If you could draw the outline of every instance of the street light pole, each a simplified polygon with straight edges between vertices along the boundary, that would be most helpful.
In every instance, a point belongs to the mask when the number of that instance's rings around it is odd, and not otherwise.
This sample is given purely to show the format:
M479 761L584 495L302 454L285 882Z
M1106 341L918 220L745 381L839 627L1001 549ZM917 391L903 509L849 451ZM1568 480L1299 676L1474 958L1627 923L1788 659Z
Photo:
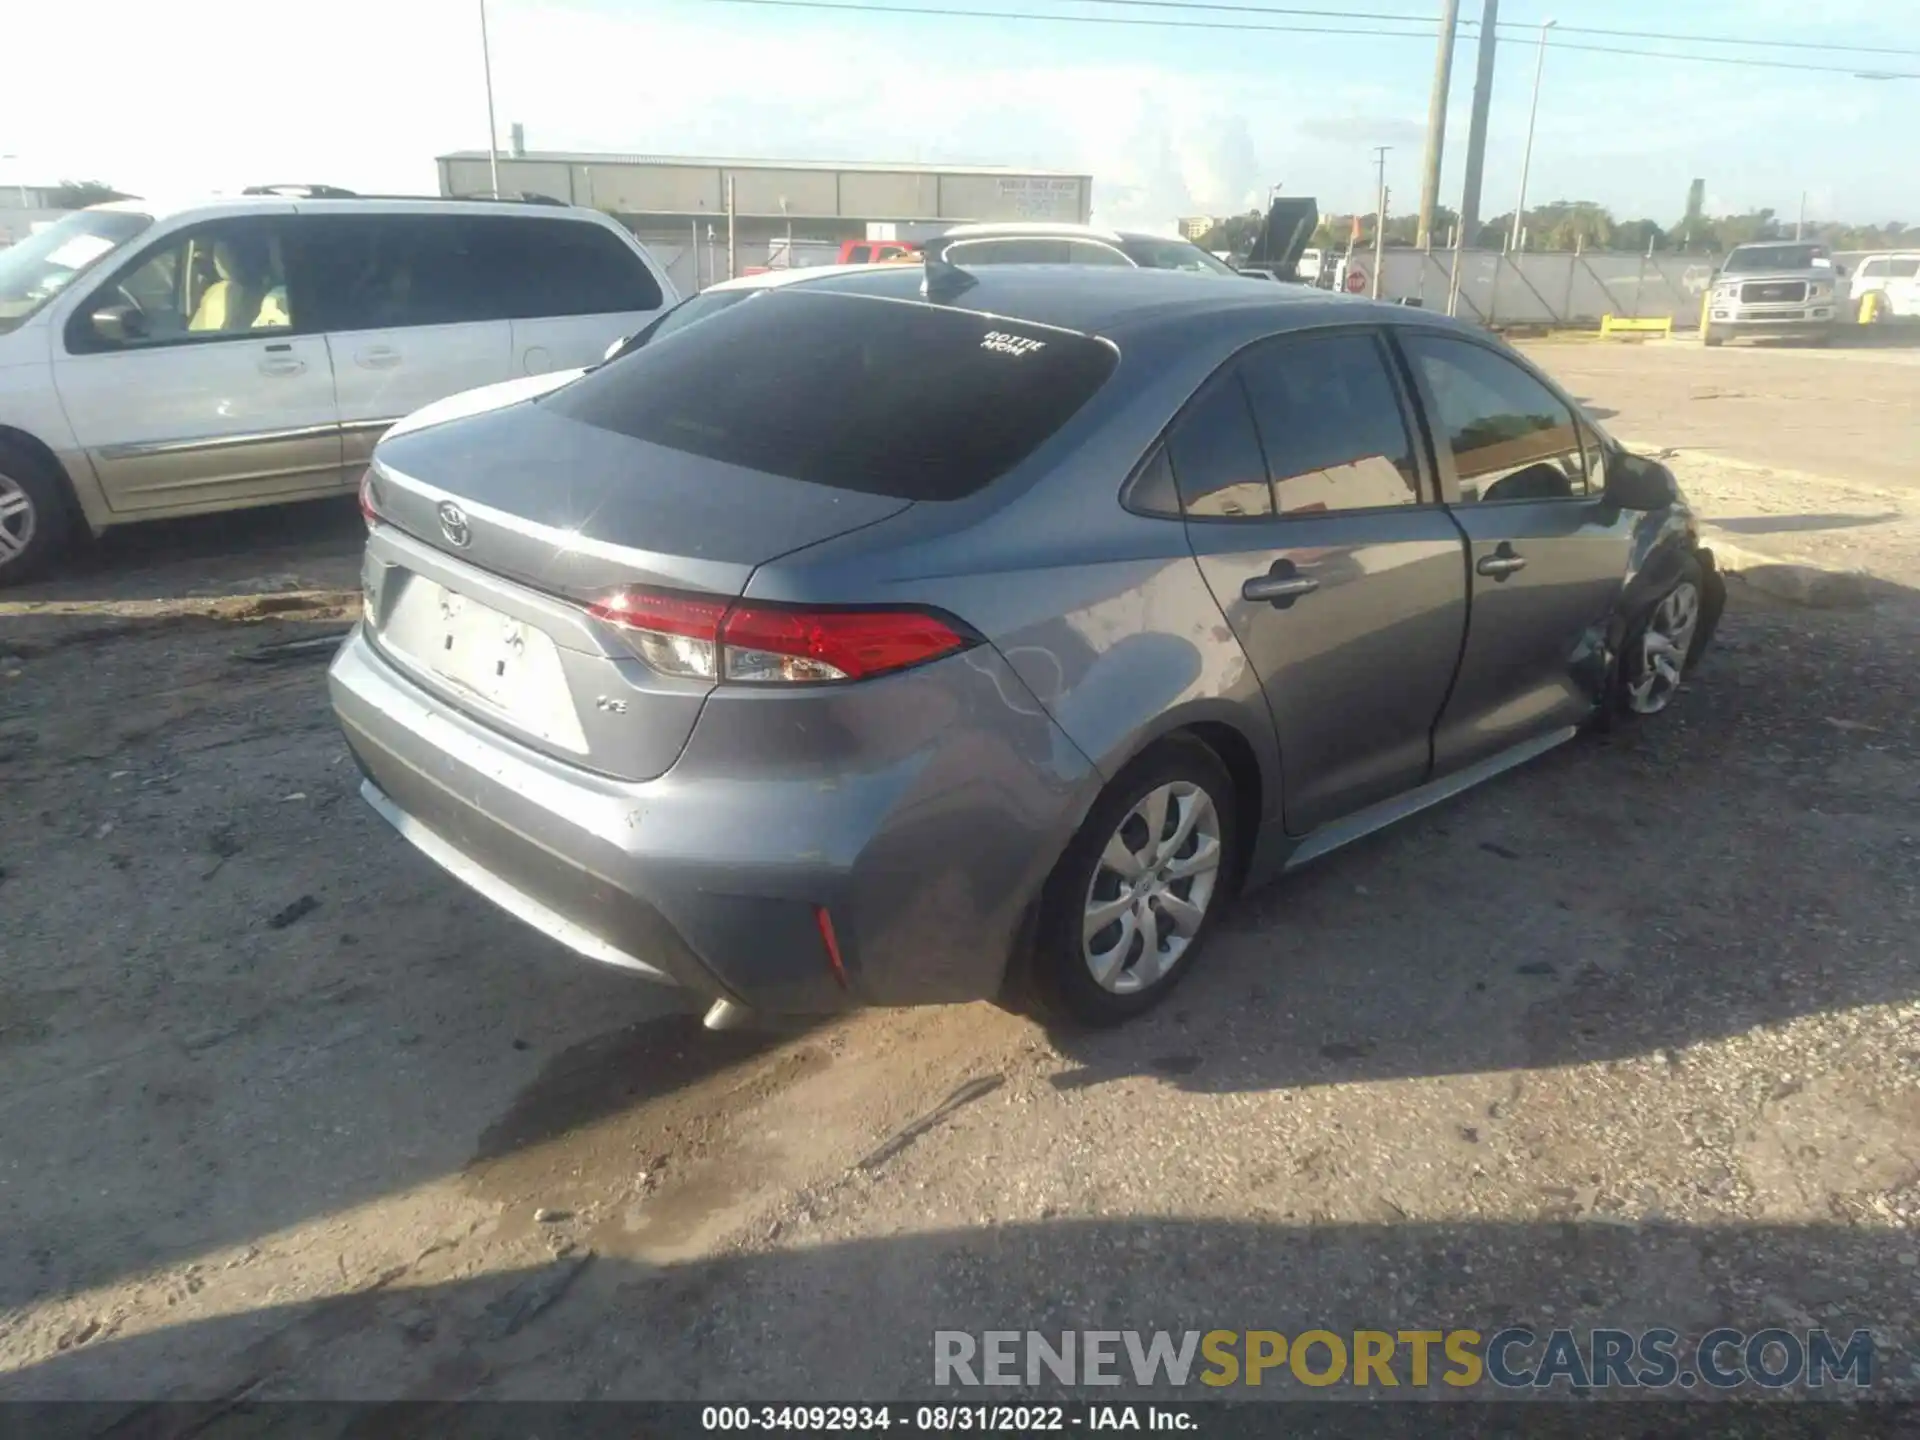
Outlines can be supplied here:
M1386 156L1392 147L1386 146L1376 146L1378 174L1378 189L1374 263L1370 292L1371 298L1377 299L1380 295L1387 216L1388 192L1384 177Z
M1545 57L1548 41L1548 32L1557 22L1551 18L1543 21L1541 27L1531 110L1524 152L1518 199L1511 229L1509 249L1517 251L1520 245L1531 159Z
M488 143L491 191L493 198L498 199L501 193L499 173L497 135L486 11L486 0L478 0L480 28L488 117Z

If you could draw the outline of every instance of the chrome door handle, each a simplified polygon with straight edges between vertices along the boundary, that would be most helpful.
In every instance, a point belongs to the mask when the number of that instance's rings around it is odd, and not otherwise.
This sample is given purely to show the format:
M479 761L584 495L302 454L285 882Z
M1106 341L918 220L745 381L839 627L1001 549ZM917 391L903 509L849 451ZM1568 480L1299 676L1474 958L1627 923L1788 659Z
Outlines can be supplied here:
M1320 585L1318 580L1309 576L1295 574L1269 575L1250 578L1243 585L1242 593L1245 600L1256 602L1279 602L1291 600L1317 591Z
M1513 553L1504 543L1500 551L1481 558L1475 566L1477 574L1498 580L1502 580L1525 568L1527 563L1525 558Z

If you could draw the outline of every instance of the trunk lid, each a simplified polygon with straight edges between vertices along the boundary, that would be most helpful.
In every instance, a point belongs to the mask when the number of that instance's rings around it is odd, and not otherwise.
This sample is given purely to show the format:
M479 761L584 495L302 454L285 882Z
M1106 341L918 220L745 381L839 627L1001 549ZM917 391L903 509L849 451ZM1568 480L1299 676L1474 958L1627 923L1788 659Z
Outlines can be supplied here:
M636 657L613 625L590 618L584 605L624 586L641 585L738 597L761 562L897 514L911 501L809 484L670 449L520 404L391 438L376 451L371 499L382 520L370 540L366 565L366 628L376 644L417 682L476 720L557 757L624 780L648 780L666 771L682 750L713 682L657 674Z

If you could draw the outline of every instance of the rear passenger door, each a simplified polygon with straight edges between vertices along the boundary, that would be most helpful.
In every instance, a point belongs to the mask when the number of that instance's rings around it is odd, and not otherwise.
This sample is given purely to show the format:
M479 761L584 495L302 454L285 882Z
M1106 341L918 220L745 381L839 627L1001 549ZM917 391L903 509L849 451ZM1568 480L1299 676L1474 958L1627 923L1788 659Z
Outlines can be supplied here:
M481 249L483 286L499 296L510 320L513 373L530 375L584 366L599 361L610 344L641 329L659 315L667 302L667 291L640 253L610 228L594 221L533 213L482 217L471 222Z
M1286 830L1299 834L1424 782L1430 769L1430 736L1460 655L1467 606L1461 540L1419 458L1405 396L1380 337L1368 329L1278 337L1256 346L1209 384L1171 429L1167 446L1191 544L1206 580L1263 683L1282 751Z
M1600 447L1564 400L1517 360L1466 336L1402 331L1400 337L1433 431L1442 492L1469 541L1471 598L1468 634L1459 673L1434 737L1436 775L1454 770L1588 717L1604 679L1606 628L1627 577L1634 517L1604 502Z
M357 213L299 215L294 227L299 240L295 259L300 292L313 298L330 350L345 464L356 477L380 437L395 420L447 395L512 378L511 336L506 297L493 288L486 237L478 228L488 217L459 214Z

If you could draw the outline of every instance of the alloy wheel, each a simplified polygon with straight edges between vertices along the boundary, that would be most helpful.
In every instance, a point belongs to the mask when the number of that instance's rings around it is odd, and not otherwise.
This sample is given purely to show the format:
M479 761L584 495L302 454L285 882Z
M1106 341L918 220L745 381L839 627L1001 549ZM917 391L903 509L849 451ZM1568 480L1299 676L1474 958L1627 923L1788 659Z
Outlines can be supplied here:
M4 473L0 473L0 568L27 551L34 538L36 517L33 499L20 484Z
M1108 840L1095 867L1084 906L1083 957L1094 982L1114 994L1135 994L1156 984L1175 968L1199 931L1218 888L1223 849L1219 814L1208 791L1190 781L1173 781L1156 786L1133 805Z
M1628 704L1635 713L1649 715L1664 710L1678 690L1700 616L1700 591L1690 579L1677 585L1655 608L1642 633L1637 671L1627 689Z

